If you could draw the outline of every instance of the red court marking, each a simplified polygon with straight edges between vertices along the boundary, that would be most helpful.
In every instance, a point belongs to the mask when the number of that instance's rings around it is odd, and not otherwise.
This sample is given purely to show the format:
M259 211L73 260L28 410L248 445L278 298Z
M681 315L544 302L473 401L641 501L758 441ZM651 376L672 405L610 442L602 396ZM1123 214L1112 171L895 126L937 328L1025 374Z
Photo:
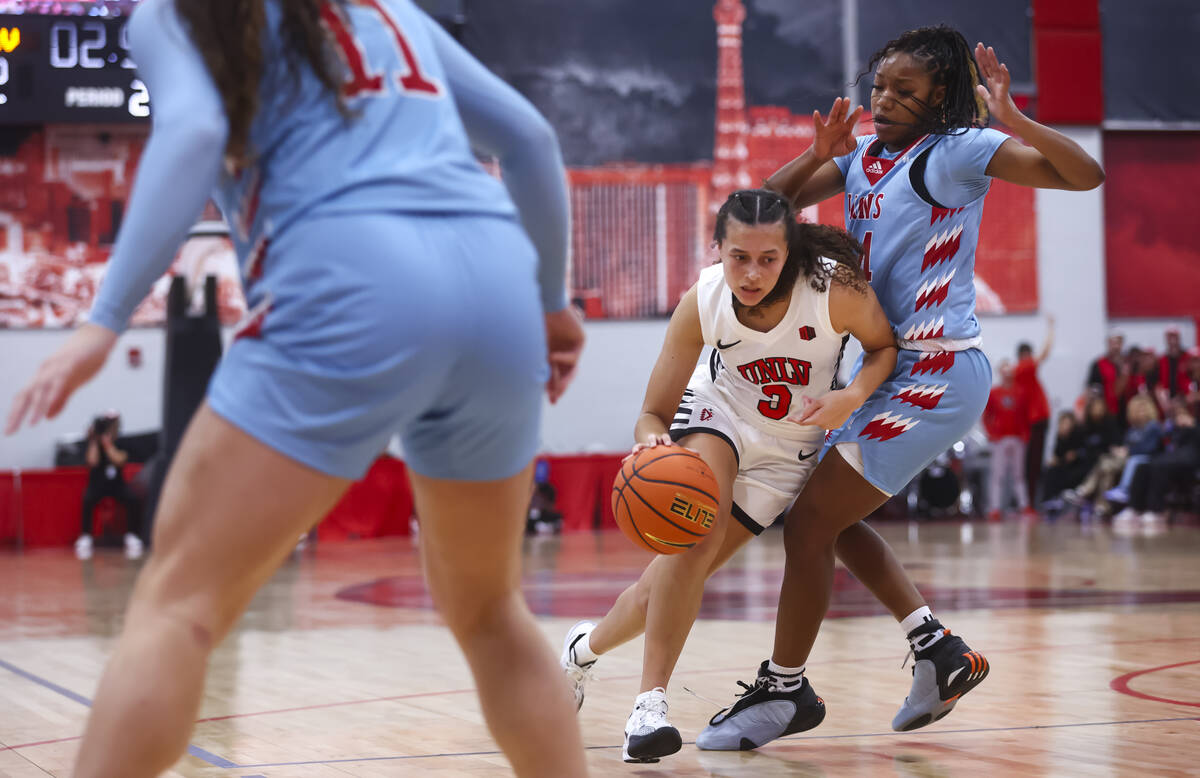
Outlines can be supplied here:
M10 746L0 746L0 751L9 750L14 750L24 748L56 743L67 742L81 739L83 735L77 736L32 742Z
M1118 692L1142 699L1192 707L1200 708L1200 702L1190 702L1150 695L1130 688L1129 683L1132 679L1142 675L1183 666L1195 664L1200 664L1200 660L1192 660L1173 664L1165 665L1128 673L1112 680L1109 687Z
M408 694L374 698L326 703L280 709L228 715L198 719L195 723L200 723L290 712L297 712L342 706L409 699L425 697L469 693L475 693L475 688L460 689Z
M198 719L195 723L202 723L292 712L299 712L318 709L371 703L456 694L473 693L476 689L468 688L335 702ZM1133 672L1115 679L1109 684L1112 689L1136 697L1200 708L1200 703L1183 702L1150 696L1128 688L1128 681L1134 677L1152 672L1200 662L1200 659ZM1081 644L1065 644L1041 646L1027 646L1005 649L989 649L986 654L1021 653L1035 651L1094 647L1096 642ZM1200 642L1198 637L1189 637L1108 641L1105 645L1118 645L1173 642ZM896 654L883 657L858 657L810 662L813 666L893 660ZM81 735L0 747L0 751L18 749L81 739ZM747 668L715 668L683 672L678 675L692 675L739 672ZM604 681L633 680L641 676L607 676Z
M305 711L342 706L364 704L385 701L391 701L433 696L441 696L475 692L474 688L465 689L449 690L401 695L366 699L335 702L279 709L204 718L196 720L196 724L225 720L283 713ZM7 746L0 746L0 751L13 750L49 744L79 740L83 736L74 736L63 738L40 741Z

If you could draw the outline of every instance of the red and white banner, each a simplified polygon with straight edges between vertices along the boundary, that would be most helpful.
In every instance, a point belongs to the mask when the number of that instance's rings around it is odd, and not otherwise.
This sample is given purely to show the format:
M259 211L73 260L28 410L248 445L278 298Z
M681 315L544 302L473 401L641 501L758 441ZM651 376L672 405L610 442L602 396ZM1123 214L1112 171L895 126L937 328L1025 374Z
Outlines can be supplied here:
M84 321L100 283L128 198L147 133L140 127L55 126L29 134L10 155L0 157L0 328L72 327ZM158 280L131 318L134 326L161 324L165 318L166 296L172 276L183 275L198 298L202 293L204 277L217 275L220 320L233 325L245 311L232 244L224 236L215 208L210 207L204 216L218 221L201 223L198 237L188 238L167 275Z

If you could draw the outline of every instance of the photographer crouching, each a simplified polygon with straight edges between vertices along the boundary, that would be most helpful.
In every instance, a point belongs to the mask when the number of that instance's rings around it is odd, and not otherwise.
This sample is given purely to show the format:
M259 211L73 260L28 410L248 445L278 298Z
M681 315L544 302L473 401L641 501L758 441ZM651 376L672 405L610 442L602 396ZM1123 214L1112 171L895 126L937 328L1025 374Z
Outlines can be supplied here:
M75 544L76 557L82 560L92 557L94 543L92 535L93 514L98 503L107 496L124 505L126 517L126 531L124 537L125 556L130 559L140 558L144 551L144 544L138 533L141 514L139 501L130 489L124 478L123 467L129 456L116 445L121 416L113 410L95 419L88 432L85 457L89 470L88 483L82 499L81 520L81 533Z

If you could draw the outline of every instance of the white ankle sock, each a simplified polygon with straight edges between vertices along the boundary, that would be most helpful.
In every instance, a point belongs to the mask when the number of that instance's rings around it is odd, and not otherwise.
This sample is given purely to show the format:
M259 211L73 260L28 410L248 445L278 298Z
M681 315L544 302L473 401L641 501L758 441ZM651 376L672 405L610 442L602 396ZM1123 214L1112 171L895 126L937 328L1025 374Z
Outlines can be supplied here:
M574 644L574 661L581 666L589 664L597 660L599 656L591 650L590 643L590 631Z
M935 620L932 614L931 609L927 606L922 606L911 613L900 622L900 626L903 632L906 637L915 629L925 622L931 621Z
M771 685L772 689L779 691L793 691L801 686L803 682L803 675L806 666L788 667L776 664L773 660L768 660L768 671L772 674Z

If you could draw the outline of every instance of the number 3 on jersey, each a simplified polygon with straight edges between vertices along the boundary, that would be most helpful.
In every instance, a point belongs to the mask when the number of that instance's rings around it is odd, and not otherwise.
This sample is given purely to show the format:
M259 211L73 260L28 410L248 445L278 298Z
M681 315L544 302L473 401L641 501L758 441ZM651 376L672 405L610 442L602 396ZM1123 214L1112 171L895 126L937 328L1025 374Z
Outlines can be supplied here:
M362 43L354 34L346 14L339 2L325 2L321 9L321 19L335 40L341 57L349 72L349 76L342 88L343 95L346 99L362 96L376 96L386 93L383 73L371 72ZM395 18L379 0L353 0L352 4L373 10L382 20L389 31L400 55L406 64L407 72L397 78L401 92L408 95L436 98L444 96L444 90L436 80L424 74L408 40Z
M759 411L763 416L775 420L780 420L787 416L793 397L789 388L783 384L769 384L762 386L761 391L770 399L760 400L757 406Z

